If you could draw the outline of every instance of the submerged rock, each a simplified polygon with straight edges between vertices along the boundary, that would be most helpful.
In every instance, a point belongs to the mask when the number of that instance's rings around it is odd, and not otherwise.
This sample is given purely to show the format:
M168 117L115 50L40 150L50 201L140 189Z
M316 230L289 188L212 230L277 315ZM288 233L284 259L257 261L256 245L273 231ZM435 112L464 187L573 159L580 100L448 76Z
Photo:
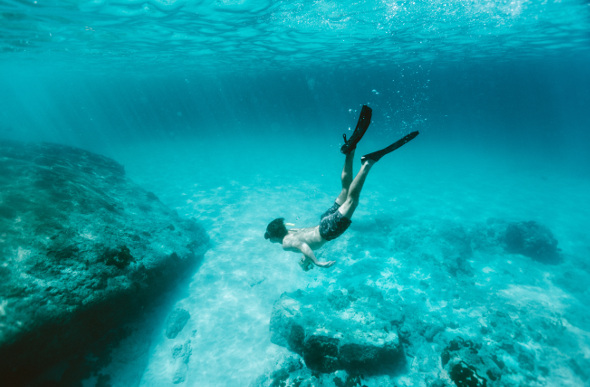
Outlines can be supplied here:
M481 350L483 345L458 337L450 341L448 346L444 349L441 355L442 366L447 372L450 378L457 387L484 387L488 385L494 385L501 380L501 370L485 350Z
M172 311L167 320L165 334L168 339L174 339L182 330L190 318L190 313L184 309L180 308L176 308L176 309Z
M172 352L172 356L175 362L175 370L173 378L173 384L178 384L184 382L186 378L186 374L188 370L188 366L192 352L191 340L189 339L182 345L177 345L173 347Z
M395 374L405 366L405 354L397 332L397 327L391 322L404 320L395 316L399 308L380 297L380 293L367 289L327 291L321 289L304 292L284 293L275 303L270 323L271 342L283 346L302 356L307 367L320 373L329 373L342 369L353 375L364 374Z
M130 321L157 297L171 288L197 268L208 245L208 239L203 229L194 221L182 219L158 200L155 195L140 188L126 177L122 166L109 158L71 147L48 144L24 144L12 142L0 142L0 299L0 375L14 385L21 384L38 375L54 364L68 362L122 335L121 326Z
M524 222L513 222L508 224L504 236L504 240L507 251L527 256L535 260L545 263L557 263L561 260L557 246L558 242L551 231L546 226L534 221L528 221Z
M485 224L475 226L472 232L472 244L475 250L490 252L497 254L509 253L514 254L519 254L545 264L557 264L562 263L563 259L561 251L558 247L558 241L551 230L546 226L536 221L511 221L493 218L488 220Z

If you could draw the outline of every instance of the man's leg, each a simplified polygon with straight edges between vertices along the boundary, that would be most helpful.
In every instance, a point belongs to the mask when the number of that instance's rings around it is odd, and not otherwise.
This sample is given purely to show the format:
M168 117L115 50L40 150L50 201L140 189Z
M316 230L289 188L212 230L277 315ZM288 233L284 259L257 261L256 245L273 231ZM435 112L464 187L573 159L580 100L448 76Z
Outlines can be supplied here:
M352 216L359 202L360 194L362 190L364 183L369 172L375 161L369 159L364 161L359 172L351 183L348 190L347 195L338 211L346 218L351 219Z
M353 180L353 163L355 151L353 150L347 154L341 176L342 189L340 193L335 202L341 206L346 200L348 196L349 189Z

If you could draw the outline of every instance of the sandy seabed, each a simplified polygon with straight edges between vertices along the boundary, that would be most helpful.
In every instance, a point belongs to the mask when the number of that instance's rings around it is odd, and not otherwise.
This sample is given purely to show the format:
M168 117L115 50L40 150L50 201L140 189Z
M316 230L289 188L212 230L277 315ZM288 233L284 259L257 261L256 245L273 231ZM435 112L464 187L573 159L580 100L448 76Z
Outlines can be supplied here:
M317 252L318 259L338 261L332 269L302 272L296 254L286 252L262 238L267 223L279 215L299 227L314 226L340 190L339 176L343 160L335 144L247 142L238 144L210 141L139 145L111 155L126 166L129 176L186 217L194 217L207 229L213 244L186 292L180 295L175 307L187 310L191 317L175 339L165 337L165 316L172 311L163 311L118 347L110 366L100 372L108 374L113 385L164 386L168 385L215 386L271 385L274 374L293 353L270 342L269 322L274 302L285 292L325 287L326 292L366 285L380 291L386 299L400 303L406 313L406 326L413 329L406 346L407 372L396 377L376 376L361 380L367 386L393 385L406 386L427 385L436 380L450 381L441 364L441 352L456 336L480 344L503 365L500 385L552 386L559 385L584 386L590 361L590 315L585 305L588 300L590 238L587 233L590 214L584 198L590 197L590 181L566 174L557 167L535 167L533 161L460 151L423 150L418 141L381 160L370 173L349 231ZM474 236L495 221L536 221L548 227L558 240L563 262L551 265L474 242ZM333 378L309 376L308 385L334 385ZM463 251L467 243L471 249L466 258Z

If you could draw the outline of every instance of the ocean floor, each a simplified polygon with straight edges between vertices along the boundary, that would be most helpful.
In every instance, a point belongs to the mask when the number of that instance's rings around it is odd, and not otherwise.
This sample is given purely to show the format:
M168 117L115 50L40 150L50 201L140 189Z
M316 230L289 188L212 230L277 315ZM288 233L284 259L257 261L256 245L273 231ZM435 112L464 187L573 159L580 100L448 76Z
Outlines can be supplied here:
M104 153L122 163L133 180L154 193L182 216L196 218L206 229L213 243L193 281L170 310L160 310L113 353L113 360L100 377L117 386L248 386L297 383L304 385L335 385L334 376L314 374L295 366L278 378L278 370L298 355L270 342L269 324L274 302L285 292L325 289L326 293L370 287L405 311L407 371L396 376L363 376L362 385L423 386L451 381L441 365L441 354L456 337L481 347L481 357L491 357L502 376L497 385L553 386L582 386L590 381L590 320L588 283L590 275L590 206L590 182L526 158L458 149L425 149L419 139L381 160L370 173L349 231L317 252L318 259L338 261L332 268L303 271L297 263L300 257L264 240L266 223L279 216L299 227L316 226L320 214L330 207L340 188L339 177L343 161L336 142L289 139L245 140L229 144L218 139L132 144L124 149L109 149ZM549 264L490 245L489 230L500 222L536 221L551 230L559 243L561 263ZM167 317L175 309L184 309L191 314L182 330L171 339L167 333ZM368 143L359 148L358 155L373 150Z

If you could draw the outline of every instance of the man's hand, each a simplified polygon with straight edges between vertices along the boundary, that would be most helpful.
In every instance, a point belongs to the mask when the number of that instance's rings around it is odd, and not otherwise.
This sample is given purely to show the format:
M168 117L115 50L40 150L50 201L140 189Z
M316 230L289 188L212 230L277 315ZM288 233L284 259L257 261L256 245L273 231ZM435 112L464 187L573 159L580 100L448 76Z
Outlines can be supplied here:
M307 259L311 260L313 263L319 267L327 268L330 267L336 263L336 261L319 262L315 256L315 255L309 245L303 242L301 242L298 244L291 247L298 249L304 256Z

